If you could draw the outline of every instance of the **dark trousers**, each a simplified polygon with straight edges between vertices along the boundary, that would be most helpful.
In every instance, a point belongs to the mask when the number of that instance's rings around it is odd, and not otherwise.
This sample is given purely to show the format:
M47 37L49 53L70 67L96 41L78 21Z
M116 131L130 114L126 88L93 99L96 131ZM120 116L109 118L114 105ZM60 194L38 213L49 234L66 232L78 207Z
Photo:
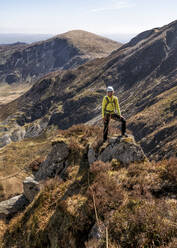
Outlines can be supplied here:
M121 127L121 131L122 135L124 135L126 131L126 120L122 117L121 117L117 114L105 114L105 120L104 125L103 138L104 142L106 139L107 141L108 129L110 119L113 119L117 121L120 121L122 125Z

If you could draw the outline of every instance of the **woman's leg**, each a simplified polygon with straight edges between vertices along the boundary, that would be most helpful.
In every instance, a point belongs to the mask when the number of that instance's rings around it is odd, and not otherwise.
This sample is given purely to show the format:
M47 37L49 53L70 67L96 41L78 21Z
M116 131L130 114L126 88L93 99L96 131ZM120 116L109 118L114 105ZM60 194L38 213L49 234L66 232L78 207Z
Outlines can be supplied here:
M106 141L107 140L108 130L109 123L110 119L110 115L108 114L107 114L105 116L104 128L103 135L103 140Z
M111 118L118 121L121 121L121 131L122 135L124 135L126 131L126 120L122 117L121 117L117 114L113 114L112 113Z

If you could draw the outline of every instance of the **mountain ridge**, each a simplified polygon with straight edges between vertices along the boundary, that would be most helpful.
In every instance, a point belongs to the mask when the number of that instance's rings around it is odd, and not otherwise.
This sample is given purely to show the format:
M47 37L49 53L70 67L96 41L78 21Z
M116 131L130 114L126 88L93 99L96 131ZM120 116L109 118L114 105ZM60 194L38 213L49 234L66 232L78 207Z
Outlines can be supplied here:
M38 78L52 71L59 69L67 69L76 67L81 64L98 57L108 56L114 49L120 48L121 44L117 42L108 39L85 31L73 31L67 33L55 36L45 41L35 42L31 44L27 45L23 45L14 47L10 46L0 46L0 53L1 57L0 62L0 71L1 73L0 82L6 82L10 84L14 82L34 82ZM78 43L77 36L80 35L80 40ZM76 38L72 38L73 35Z

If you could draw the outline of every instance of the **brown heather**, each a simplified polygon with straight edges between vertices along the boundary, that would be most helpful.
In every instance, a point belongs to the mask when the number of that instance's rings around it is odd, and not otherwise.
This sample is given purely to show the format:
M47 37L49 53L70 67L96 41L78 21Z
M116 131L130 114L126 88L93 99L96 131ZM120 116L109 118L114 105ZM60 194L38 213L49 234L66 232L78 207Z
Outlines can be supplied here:
M108 231L108 240L109 248L175 248L177 243L177 191L176 170L177 162L176 158L154 162L135 163L128 166L124 167L114 160L109 163L104 163L100 161L96 161L89 167L85 154L86 148L89 142L96 142L100 129L97 127L91 127L83 125L78 125L64 131L59 130L52 142L56 142L62 139L69 143L71 155L70 164L66 171L66 178L63 180L57 177L46 181L41 192L27 208L24 212L13 218L6 227L6 230L1 228L1 236L2 248L20 248L25 247L36 248L51 247L72 248L79 247L83 248L106 247L105 234L100 241L94 239L88 240L89 233L94 224L106 226Z

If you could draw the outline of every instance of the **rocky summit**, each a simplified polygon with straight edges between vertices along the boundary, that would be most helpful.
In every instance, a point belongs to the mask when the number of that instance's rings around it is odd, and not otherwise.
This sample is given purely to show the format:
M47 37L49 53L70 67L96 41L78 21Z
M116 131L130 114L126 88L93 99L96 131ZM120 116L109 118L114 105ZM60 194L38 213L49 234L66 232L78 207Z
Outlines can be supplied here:
M32 176L26 178L24 182L24 193L15 199L23 197L28 202L24 211L18 207L21 214L14 213L12 206L11 220L7 219L8 223L0 239L2 248L42 247L69 248L103 248L107 242L111 248L132 246L137 248L157 246L175 247L177 228L175 223L177 218L176 209L177 205L176 192L177 185L176 176L176 160L162 161L158 163L150 163L144 154L141 148L134 140L133 136L122 137L118 135L110 136L104 144L100 137L102 129L98 126L76 125L64 131L60 129L51 141L52 147L46 158L39 166ZM9 215L10 205L16 204L14 198L8 201L0 203L0 210Z
M54 37L47 40L30 44L30 45L18 43L12 45L0 46L0 83L9 83L7 84L33 82L40 77L50 72L54 71L58 69L65 69L74 68L82 64L95 58L99 58L107 56L114 50L118 49L122 44L108 39L85 31L79 30L74 30Z
M91 127L83 126L78 126L71 128L70 134L71 136L71 140L65 135L61 134L56 137L52 142L52 148L44 161L40 163L37 170L33 171L33 175L26 177L23 183L23 194L21 194L8 200L0 202L0 215L8 220L10 218L19 211L24 209L24 206L29 204L39 192L41 187L39 182L40 182L49 178L54 178L55 176L59 176L62 178L66 176L65 173L73 158L73 153L77 151L77 146L72 148L72 139L73 137L75 144L77 141L78 149L80 144L82 147L83 156L85 156L83 163L85 162L86 168L92 164L97 161L109 162L113 160L125 166L135 162L139 162L148 161L143 151L139 145L135 143L133 136L125 137L124 138L120 136L116 137L109 138L107 142L103 144L103 143L100 137L97 141L92 137L85 137L87 128L91 133ZM83 137L84 141L79 144L80 137ZM77 137L77 132L80 132L79 139ZM98 126L95 128L99 130Z

